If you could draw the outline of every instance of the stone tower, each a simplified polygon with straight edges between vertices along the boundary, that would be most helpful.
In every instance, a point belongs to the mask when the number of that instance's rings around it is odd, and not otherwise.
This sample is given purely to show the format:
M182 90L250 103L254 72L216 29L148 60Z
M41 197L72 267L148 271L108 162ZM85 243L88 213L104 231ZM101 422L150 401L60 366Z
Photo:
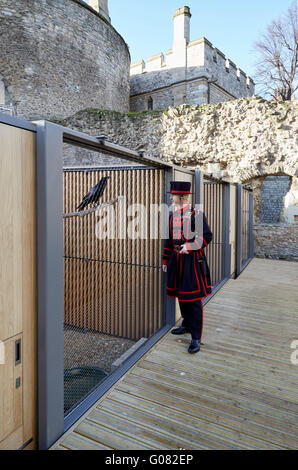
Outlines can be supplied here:
M108 6L107 0L93 1L92 5L98 8L98 12L85 0L26 1L0 0L0 35L1 39L0 70L0 111L11 112L28 120L59 120L86 108L97 108L123 112L129 111L130 86L130 68L131 58L127 44L109 21Z
M189 6L183 6L175 10L173 18L173 41L172 48L166 52L166 56L161 52L149 57L146 62L140 60L131 64L130 69L130 110L135 112L150 109L162 109L187 103L192 105L215 104L226 101L254 95L254 84L253 80L209 41L203 37L190 41L190 25L191 15Z
M89 0L88 4L110 22L111 22L110 16L109 15L108 4L108 0Z

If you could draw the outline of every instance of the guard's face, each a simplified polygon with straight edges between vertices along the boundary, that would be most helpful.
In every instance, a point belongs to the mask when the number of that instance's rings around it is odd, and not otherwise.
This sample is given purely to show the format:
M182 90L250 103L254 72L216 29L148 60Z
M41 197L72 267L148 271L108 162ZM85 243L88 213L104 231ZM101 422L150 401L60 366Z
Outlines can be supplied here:
M173 204L179 204L180 202L180 196L175 194L174 196L174 194L170 194L170 199Z
M180 195L174 194L171 193L170 195L170 199L173 204L179 205L181 202L181 201L185 203L186 202L187 202L186 198L182 199L180 199Z

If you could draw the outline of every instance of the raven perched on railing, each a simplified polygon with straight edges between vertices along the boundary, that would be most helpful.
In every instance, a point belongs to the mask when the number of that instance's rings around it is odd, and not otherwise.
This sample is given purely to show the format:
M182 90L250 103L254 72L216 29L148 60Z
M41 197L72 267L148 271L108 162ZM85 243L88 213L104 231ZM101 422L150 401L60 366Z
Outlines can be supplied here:
M76 210L80 211L85 208L88 204L93 203L93 206L95 206L99 199L102 195L106 186L107 182L107 179L111 177L109 176L105 176L93 187L91 189L84 197L82 201L76 209Z

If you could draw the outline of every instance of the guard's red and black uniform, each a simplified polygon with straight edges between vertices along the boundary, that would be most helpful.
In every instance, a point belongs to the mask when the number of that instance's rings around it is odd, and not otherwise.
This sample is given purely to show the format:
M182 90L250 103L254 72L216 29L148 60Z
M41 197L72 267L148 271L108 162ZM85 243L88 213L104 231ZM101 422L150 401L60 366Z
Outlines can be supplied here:
M169 238L165 240L163 252L163 264L167 264L167 297L178 297L181 312L183 319L182 325L189 328L193 339L201 339L203 322L203 313L202 298L209 296L212 292L210 273L205 254L204 249L212 240L212 233L204 213L188 204L182 208L169 213ZM180 246L186 243L187 254L180 254ZM197 225L194 223L197 218ZM191 232L193 236L189 238Z

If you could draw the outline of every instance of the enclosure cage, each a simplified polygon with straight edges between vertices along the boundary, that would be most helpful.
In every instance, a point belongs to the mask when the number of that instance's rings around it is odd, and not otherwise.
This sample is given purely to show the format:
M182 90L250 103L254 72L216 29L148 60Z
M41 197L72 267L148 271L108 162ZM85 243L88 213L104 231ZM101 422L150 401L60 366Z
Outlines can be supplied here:
M145 237L118 237L118 232L127 216L124 208L140 204L144 209L145 219L150 220L150 208L161 203L169 206L170 181L183 180L192 182L191 204L204 210L214 237L206 249L212 284L212 294L204 304L220 289L231 276L237 277L253 256L253 204L252 189L204 174L200 170L181 167L93 136L46 121L29 122L0 112L1 163L2 241L0 247L5 275L0 280L0 294L3 300L3 314L0 329L0 340L7 353L7 363L0 368L1 382L5 385L0 390L0 449L13 439L15 448L48 448L125 374L181 318L174 299L166 297L166 277L162 270L163 237L151 237L145 224ZM81 214L77 207L90 189L105 176L110 177L99 203L110 207L115 217L115 238L101 238L98 229L102 208L86 208L87 213ZM164 220L157 218L157 232ZM71 154L74 147L80 155ZM84 151L94 156L85 158Z
M164 325L163 298L161 257L162 243L161 238L151 239L150 234L150 211L153 204L160 206L163 201L164 170L139 166L122 166L115 167L63 168L64 214L73 214L86 194L103 178L108 177L107 184L102 196L97 211L63 218L64 258L64 370L65 378L64 411L68 412L122 362L122 358L127 358L130 351L135 351L136 343L142 344ZM129 207L135 206L136 214L138 205L142 205L142 211L137 224L142 224L142 238L121 237L120 229L125 226L125 216ZM107 223L113 224L113 238L103 238L103 234L99 234L99 218L107 218ZM110 201L116 201L110 205L99 208ZM110 207L113 211L106 217Z

